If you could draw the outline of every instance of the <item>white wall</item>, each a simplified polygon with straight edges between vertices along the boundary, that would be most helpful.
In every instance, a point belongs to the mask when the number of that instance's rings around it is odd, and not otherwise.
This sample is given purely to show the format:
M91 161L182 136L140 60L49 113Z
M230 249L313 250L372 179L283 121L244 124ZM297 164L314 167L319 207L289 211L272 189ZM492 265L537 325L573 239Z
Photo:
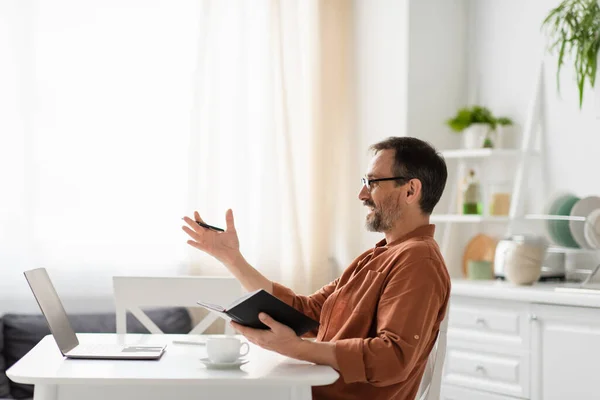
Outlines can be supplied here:
M410 2L409 17L408 102L408 127L407 134L428 141L441 150L458 147L460 136L449 131L443 122L456 112L457 107L464 105L467 100L467 60L465 56L467 49L467 35L468 9L466 0L414 0Z
M460 137L450 132L444 125L444 121L453 114L458 107L465 104L467 97L466 86L467 82L466 67L467 4L465 0L355 0L355 37L357 114L358 156L364 171L370 156L365 152L369 145L388 136L415 136L430 142L440 150L458 147ZM382 234L362 233L359 251L366 250L381 238ZM365 211L363 206L359 211L364 217ZM445 204L439 204L441 210Z
M417 137L431 143L439 150L456 148L460 146L460 135L450 131L443 122L450 117L467 102L467 60L465 56L467 49L468 4L466 0L414 0L410 2L409 33L408 106L408 128L407 135ZM452 187L456 178L455 169L457 160L447 160L449 174L445 194L434 210L435 213L446 213L451 199ZM446 261L452 274L453 265L458 265L459 260L456 254L446 254ZM440 245L446 224L437 224L435 237Z
M356 103L357 155L360 165L361 174L365 174L370 154L366 151L370 145L389 136L405 136L407 131L408 71L408 0L355 0L355 45ZM361 227L359 248L355 250L356 256L382 238L382 234L370 233ZM362 223L367 210L357 198L355 211L360 214ZM360 188L357 182L357 195Z
M474 46L472 56L473 67L477 74L472 74L471 78L479 77L479 100L490 107L495 113L511 115L517 123L517 128L522 128L525 121L528 103L531 99L535 72L544 52L545 38L540 28L543 20L550 9L558 4L558 0L547 1L531 0L479 0L471 3L472 22L470 35ZM600 144L600 123L594 111L596 98L587 88L582 111L578 107L578 93L568 61L561 74L561 95L556 91L556 58L546 55L545 60L545 115L549 190L569 190L580 196L600 195L600 181L594 175Z

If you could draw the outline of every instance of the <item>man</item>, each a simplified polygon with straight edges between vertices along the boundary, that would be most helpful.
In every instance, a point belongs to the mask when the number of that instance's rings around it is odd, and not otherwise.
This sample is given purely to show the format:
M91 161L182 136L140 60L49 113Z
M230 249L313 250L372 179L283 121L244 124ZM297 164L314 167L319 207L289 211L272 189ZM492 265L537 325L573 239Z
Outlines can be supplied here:
M416 396L429 354L435 343L446 310L450 292L450 279L438 246L433 237L435 227L429 224L429 216L442 195L448 177L444 159L427 143L412 137L391 137L370 147L375 151L358 197L370 210L365 220L368 230L384 233L385 238L357 258L340 277L310 296L297 295L289 289L269 280L248 264L240 252L232 211L226 213L227 229L222 233L203 228L188 217L183 218L187 224L183 229L191 238L188 243L220 260L249 292L262 288L320 322L316 341L308 341L296 336L290 328L275 321L267 315L259 316L271 330L256 330L232 323L234 327L250 341L262 347L293 358L331 366L340 372L340 378L332 385L313 388L313 399L388 399L413 400ZM196 211L194 219L203 222Z

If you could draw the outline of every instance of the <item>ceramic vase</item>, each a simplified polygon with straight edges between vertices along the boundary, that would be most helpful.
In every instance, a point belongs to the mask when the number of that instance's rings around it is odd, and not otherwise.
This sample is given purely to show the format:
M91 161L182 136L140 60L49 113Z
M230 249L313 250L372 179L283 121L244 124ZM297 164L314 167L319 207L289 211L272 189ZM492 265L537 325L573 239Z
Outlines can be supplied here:
M490 133L490 126L487 124L483 124L477 123L471 125L462 132L462 142L463 148L468 149L479 149L484 147L484 143L486 138Z

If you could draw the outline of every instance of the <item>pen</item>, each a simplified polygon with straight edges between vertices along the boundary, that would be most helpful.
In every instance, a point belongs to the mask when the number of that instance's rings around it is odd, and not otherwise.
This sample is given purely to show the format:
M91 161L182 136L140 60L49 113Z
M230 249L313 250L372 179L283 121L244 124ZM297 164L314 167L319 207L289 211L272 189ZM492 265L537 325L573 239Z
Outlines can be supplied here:
M205 228L208 229L219 232L224 232L224 230L220 228L213 226L209 225L199 221L195 221L196 223Z

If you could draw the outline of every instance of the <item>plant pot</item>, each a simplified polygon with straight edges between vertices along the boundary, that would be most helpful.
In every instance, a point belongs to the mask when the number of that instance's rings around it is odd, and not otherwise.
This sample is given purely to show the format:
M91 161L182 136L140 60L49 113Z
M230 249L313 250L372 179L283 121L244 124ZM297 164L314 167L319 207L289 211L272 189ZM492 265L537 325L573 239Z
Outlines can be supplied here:
M483 148L486 137L490 134L490 126L487 124L482 124L478 123L471 125L462 132L462 142L463 148L468 149L476 149Z

